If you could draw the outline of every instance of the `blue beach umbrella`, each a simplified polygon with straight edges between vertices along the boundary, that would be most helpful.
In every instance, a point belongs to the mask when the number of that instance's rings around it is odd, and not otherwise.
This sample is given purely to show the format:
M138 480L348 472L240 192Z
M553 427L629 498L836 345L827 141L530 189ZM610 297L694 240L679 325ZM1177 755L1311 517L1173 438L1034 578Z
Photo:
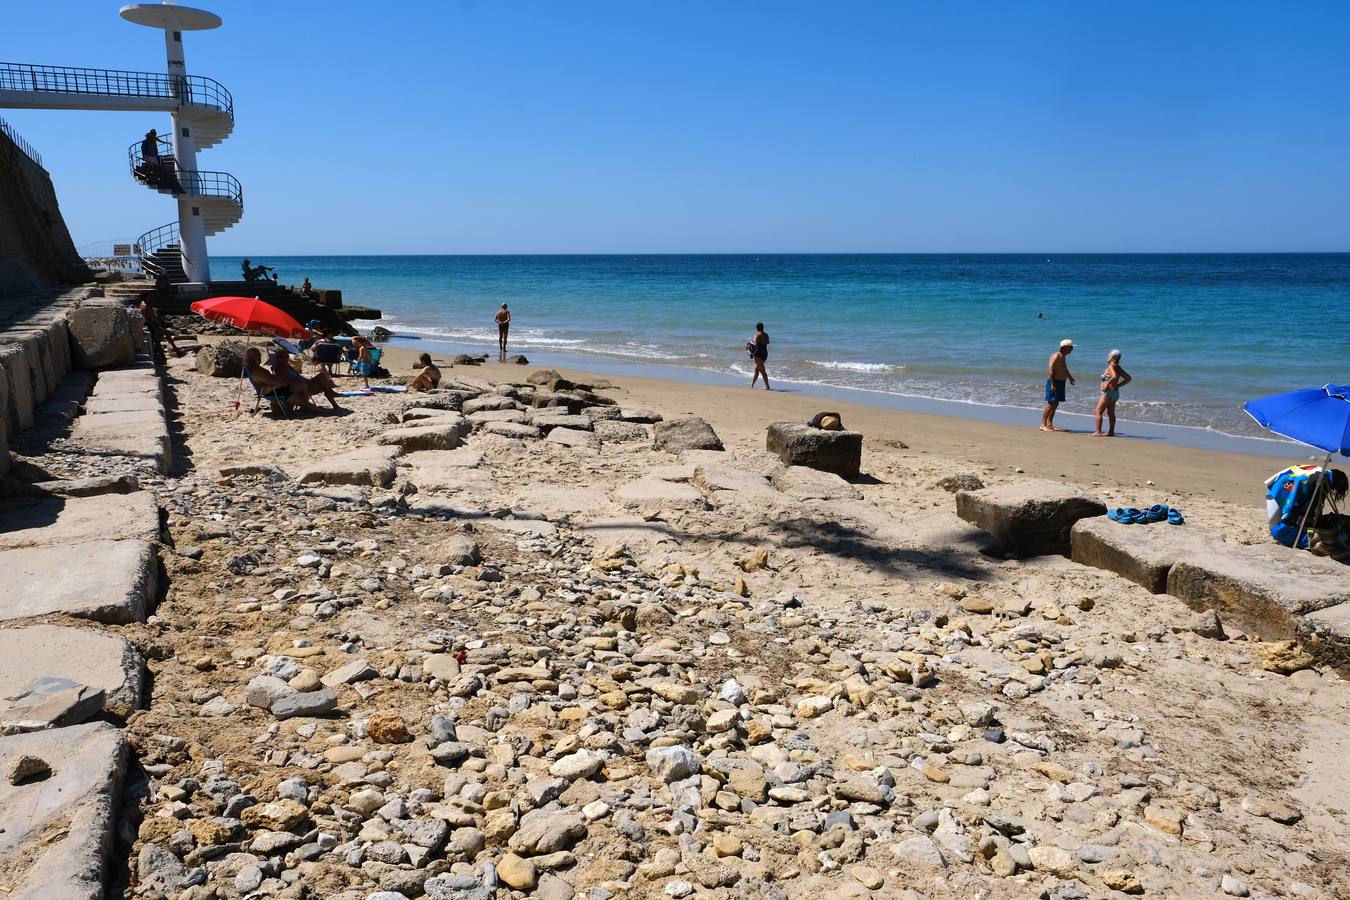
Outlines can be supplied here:
M1247 402L1242 408L1259 424L1274 433L1322 450L1329 454L1336 453L1350 457L1350 386L1329 384L1319 388L1307 388Z
M1307 388L1247 402L1242 408L1259 424L1274 433L1326 452L1322 466L1323 480L1329 479L1328 467L1332 453L1350 457L1350 386L1327 384L1320 388ZM1303 535L1314 506L1319 506L1317 496L1321 486L1316 485L1312 499L1305 509L1297 534Z

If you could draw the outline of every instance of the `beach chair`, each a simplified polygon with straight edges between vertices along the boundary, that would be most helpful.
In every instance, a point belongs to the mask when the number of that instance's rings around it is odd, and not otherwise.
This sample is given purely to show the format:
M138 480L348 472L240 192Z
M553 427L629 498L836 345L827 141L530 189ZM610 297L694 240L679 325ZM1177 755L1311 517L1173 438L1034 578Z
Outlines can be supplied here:
M250 414L256 414L259 410L262 402L265 398L270 402L274 410L280 411L283 418L289 418L289 413L286 408L286 400L289 396L289 389L275 388L270 391L266 391L258 385L246 368L243 373L255 393L255 405Z

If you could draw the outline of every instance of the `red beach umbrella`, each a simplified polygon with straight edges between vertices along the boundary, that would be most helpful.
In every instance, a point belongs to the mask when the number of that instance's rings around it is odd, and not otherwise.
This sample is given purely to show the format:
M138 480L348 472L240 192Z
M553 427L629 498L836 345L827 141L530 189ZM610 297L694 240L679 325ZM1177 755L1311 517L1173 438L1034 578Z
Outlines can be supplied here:
M289 314L275 306L256 298L225 296L198 301L191 304L191 310L207 319L248 331L257 332L283 338L309 338L309 331Z

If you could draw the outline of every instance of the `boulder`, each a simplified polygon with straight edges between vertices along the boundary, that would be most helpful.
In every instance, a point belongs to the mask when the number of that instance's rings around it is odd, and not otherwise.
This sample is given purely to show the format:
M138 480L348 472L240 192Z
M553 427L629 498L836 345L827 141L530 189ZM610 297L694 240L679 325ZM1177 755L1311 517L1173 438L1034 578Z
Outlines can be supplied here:
M636 423L620 421L599 420L594 423L594 431L597 437L604 443L622 443L646 441L649 437L649 431L645 426Z
M770 425L767 430L766 447L769 452L776 454L785 465L806 467L836 474L844 478L853 478L859 475L863 437L861 433L849 431L828 431L793 422L778 422Z
M136 338L131 312L123 302L95 300L87 302L67 312L69 334L76 364L87 369L96 369L129 364L134 360L136 352ZM138 312L135 319L141 320Z
M1219 543L1203 554L1180 559L1169 571L1167 590L1196 611L1215 607L1226 620L1269 640L1293 638L1302 616L1350 602L1350 569L1332 560L1273 544L1246 546Z
M503 361L505 364L520 365L529 365L528 359L523 355L513 355L508 357Z
M202 346L196 353L196 369L200 373L214 377L240 378L242 374L242 367L245 348L243 344L231 341L218 344Z
M1054 482L1034 479L1023 480L974 491L961 491L956 494L957 516L991 534L1005 550L1017 556L1033 556L1049 554L1069 555L1071 550L1070 531L1075 522L1081 519L1105 515L1106 507L1096 497L1079 488Z
M375 326L371 329L370 338L374 343L384 343L390 340L395 335L392 331L382 326Z
M659 422L654 425L653 446L657 449L678 452L686 450L724 450L724 445L714 430L705 420L695 417Z

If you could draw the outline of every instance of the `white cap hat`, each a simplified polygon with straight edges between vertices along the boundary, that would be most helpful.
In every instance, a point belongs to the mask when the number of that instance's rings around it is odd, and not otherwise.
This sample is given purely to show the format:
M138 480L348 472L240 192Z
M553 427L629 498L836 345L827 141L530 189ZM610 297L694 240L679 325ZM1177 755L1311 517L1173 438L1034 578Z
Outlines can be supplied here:
M1060 347L1061 349L1073 347L1074 345L1072 340L1068 339L1065 339L1060 342Z

